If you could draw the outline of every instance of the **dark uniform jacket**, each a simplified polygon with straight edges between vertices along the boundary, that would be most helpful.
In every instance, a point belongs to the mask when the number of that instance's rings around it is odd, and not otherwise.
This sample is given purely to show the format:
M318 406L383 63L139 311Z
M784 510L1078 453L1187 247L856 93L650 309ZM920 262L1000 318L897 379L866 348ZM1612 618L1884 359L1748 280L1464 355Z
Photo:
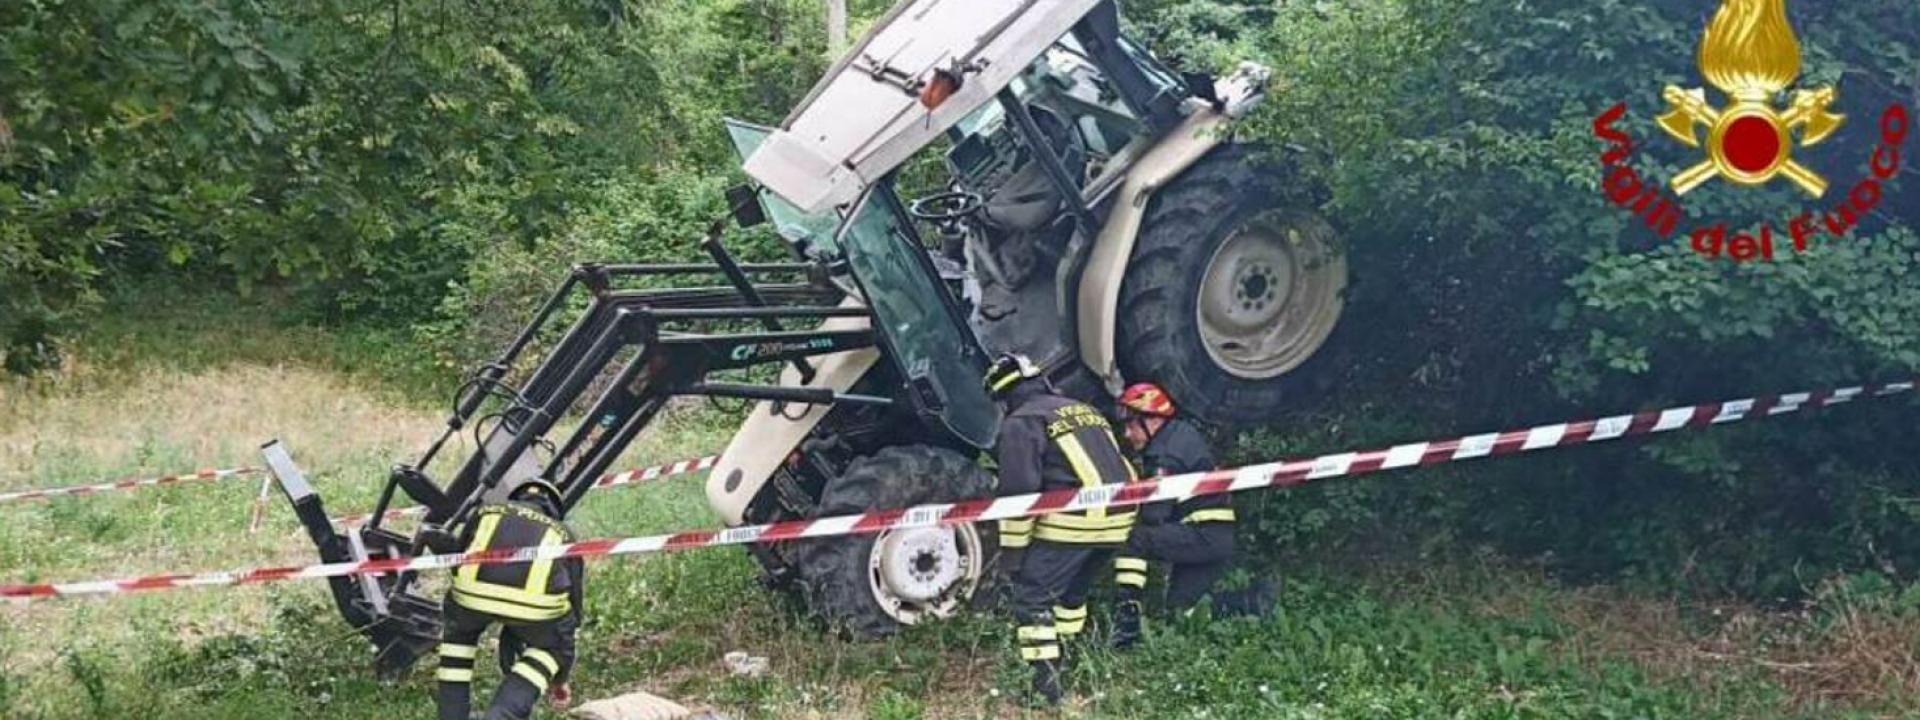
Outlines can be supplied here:
M1090 405L1047 392L1032 381L1015 388L1008 404L1013 408L1002 422L996 449L1000 473L1000 495L1010 495L1062 489L1075 489L1130 482L1135 475L1120 451L1107 419ZM1038 520L1002 522L1003 546L1024 547L1023 528L1032 528L1032 537L1055 542L1079 544L1116 544L1124 542L1133 519L1133 508L1099 508L1041 516Z
M1218 467L1213 457L1210 446L1203 433L1192 423L1177 418L1169 420L1141 451L1142 473L1148 476L1175 475L1213 470ZM1177 503L1165 502L1154 503L1141 510L1140 522L1150 524L1176 521L1185 523L1230 522L1234 519L1230 494L1213 494L1193 497Z
M584 562L578 558L534 562L462 566L455 571L451 596L461 606L506 620L529 623L555 620L577 613L583 604ZM469 551L476 551L568 543L574 539L570 529L532 504L516 501L477 508L461 530L461 544Z

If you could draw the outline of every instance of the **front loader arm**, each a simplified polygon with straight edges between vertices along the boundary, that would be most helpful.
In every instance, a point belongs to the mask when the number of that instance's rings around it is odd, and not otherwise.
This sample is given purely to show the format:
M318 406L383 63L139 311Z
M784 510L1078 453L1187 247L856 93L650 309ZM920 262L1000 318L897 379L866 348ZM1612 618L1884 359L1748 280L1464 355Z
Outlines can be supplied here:
M483 366L463 388L442 434L415 463L397 465L389 475L374 514L366 526L339 530L327 518L320 497L277 443L265 448L271 468L325 561L336 562L412 557L454 545L451 532L480 504L500 500L523 481L538 477L560 488L566 508L575 507L616 459L674 396L733 397L827 405L837 403L891 404L890 398L851 395L824 388L800 388L706 381L711 373L768 364L804 365L806 358L874 347L876 340L868 322L849 329L786 330L784 323L811 323L823 318L869 318L867 308L843 303L840 289L821 280L824 269L808 263L737 264L714 244L715 264L579 265L497 360ZM389 674L403 671L439 641L440 603L412 588L414 573L358 576L329 584L341 613L377 646L376 669ZM475 429L478 446L445 485L435 481L426 469L454 432ZM543 332L570 307L580 307L584 290L584 309L517 386L508 382L524 353L542 344ZM617 289L617 283L634 278L690 275L724 276L732 286L661 289ZM401 493L428 508L419 528L410 534L389 529L386 511ZM754 281L772 275L804 275L804 282L779 283Z

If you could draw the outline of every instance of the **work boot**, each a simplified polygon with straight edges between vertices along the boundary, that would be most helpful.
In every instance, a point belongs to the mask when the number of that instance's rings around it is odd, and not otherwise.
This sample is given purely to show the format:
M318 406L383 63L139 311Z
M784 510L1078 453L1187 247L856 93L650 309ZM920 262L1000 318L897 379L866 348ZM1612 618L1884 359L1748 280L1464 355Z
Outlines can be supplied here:
M1125 650L1137 644L1143 635L1142 603L1135 599L1120 600L1115 613L1114 629L1111 639L1112 646L1118 650Z
M1036 704L1050 707L1059 705L1063 694L1060 664L1055 660L1031 662L1034 672L1031 700Z

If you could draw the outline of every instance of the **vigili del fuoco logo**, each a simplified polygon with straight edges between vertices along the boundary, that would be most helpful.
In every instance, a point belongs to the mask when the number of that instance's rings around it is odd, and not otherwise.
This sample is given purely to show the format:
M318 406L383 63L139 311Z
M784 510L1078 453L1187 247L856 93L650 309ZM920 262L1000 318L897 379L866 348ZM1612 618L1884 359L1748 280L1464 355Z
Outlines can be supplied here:
M1698 161L1670 179L1671 193L1625 164L1635 149L1633 138L1612 126L1628 111L1622 101L1593 120L1594 135L1609 144L1601 157L1606 170L1602 190L1611 202L1637 216L1663 238L1671 238L1687 214L1679 198L1713 179L1752 188L1783 180L1801 189L1816 205L1782 222L1795 252L1806 251L1816 234L1842 239L1882 200L1882 182L1893 177L1901 165L1900 149L1909 129L1909 111L1896 101L1877 116L1879 138L1869 159L1869 172L1842 195L1828 201L1829 181L1796 159L1796 152L1827 140L1848 120L1833 109L1840 97L1835 87L1792 88L1801 71L1801 50L1783 0L1723 0L1704 33L1698 53L1699 73L1726 98L1716 106L1703 88L1666 87L1662 93L1669 109L1656 122L1675 142L1703 153ZM1743 260L1775 258L1775 230L1771 221L1730 233L1727 221L1701 225L1689 233L1692 248L1702 255Z

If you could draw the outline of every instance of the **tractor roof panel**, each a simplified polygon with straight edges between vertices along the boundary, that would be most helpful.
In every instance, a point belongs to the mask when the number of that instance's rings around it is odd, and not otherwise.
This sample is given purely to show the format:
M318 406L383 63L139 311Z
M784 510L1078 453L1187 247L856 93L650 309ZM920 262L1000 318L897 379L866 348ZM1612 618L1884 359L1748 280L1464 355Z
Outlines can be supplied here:
M909 0L895 7L824 77L770 138L746 161L745 170L754 179L801 208L814 211L852 202L866 189L1011 82L1022 69L1103 0ZM918 98L937 69L958 73L963 80L956 92L930 110Z

